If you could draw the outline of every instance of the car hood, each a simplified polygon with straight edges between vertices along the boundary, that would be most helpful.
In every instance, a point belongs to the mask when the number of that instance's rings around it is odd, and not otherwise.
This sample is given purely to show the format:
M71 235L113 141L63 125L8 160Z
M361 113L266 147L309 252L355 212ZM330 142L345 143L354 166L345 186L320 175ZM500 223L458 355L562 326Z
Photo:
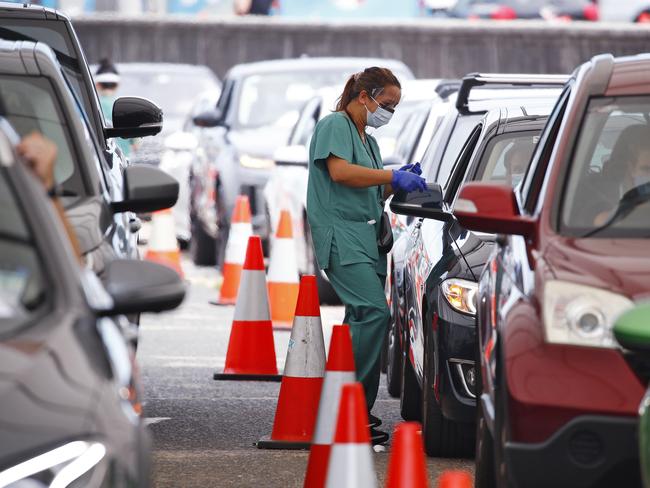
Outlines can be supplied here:
M85 435L91 427L98 396L98 384L71 326L43 327L40 322L27 332L0 342L0 396L2 403L0 410L0 469L5 468ZM69 318L61 317L61 322L70 322ZM46 328L50 330L37 331Z
M228 132L228 137L231 144L237 149L240 154L243 153L258 157L273 158L276 149L288 143L289 133L288 129L266 128L246 130L232 130Z
M558 279L610 290L634 299L648 298L650 287L650 255L648 251L649 243L647 239L571 239L557 238L549 244L544 254L545 259L554 275Z

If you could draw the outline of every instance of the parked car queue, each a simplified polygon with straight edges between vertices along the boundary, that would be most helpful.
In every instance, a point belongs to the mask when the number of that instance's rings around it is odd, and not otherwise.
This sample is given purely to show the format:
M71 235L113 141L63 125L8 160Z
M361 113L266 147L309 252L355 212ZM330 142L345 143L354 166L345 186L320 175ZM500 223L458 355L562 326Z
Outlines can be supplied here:
M138 260L137 237L139 222L136 214L172 207L178 198L179 182L157 168L131 165L113 139L152 136L162 129L162 110L149 100L125 96L114 101L111 126L106 125L85 58L69 17L44 7L0 3L0 196L2 200L0 226L0 341L3 388L0 436L0 485L5 486L49 486L53 485L98 486L147 486L149 478L149 438L144 424L135 354L139 313L171 310L180 304L186 292L182 281L175 271L157 264ZM35 163L16 153L16 148L37 139L54 149L43 163L51 176L44 180L40 171L26 169ZM30 159L46 153L38 147L23 156Z

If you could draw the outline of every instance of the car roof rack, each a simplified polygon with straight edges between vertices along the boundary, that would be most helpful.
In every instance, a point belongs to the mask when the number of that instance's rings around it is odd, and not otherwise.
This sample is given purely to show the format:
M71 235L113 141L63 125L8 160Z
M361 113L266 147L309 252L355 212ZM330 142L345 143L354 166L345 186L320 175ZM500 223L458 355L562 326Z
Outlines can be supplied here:
M483 113L483 111L472 112L469 108L469 96L473 88L487 86L497 88L514 88L518 87L543 88L562 87L569 79L570 75L542 75L520 74L501 74L471 73L463 77L456 101L456 107L462 114Z
M435 92L441 99L445 99L454 93L458 92L461 86L461 80L457 79L441 79L435 88Z

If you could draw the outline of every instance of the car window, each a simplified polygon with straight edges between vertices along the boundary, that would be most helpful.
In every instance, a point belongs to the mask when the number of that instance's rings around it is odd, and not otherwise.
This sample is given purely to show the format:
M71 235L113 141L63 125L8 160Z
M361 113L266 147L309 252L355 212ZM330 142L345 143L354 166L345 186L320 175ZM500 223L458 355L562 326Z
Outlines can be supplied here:
M474 177L474 181L485 181L512 186L513 188L521 182L530 162L534 150L539 138L539 131L528 131L524 132L513 132L494 137L489 142L484 152L477 172Z
M482 115L473 115L469 116L459 117L449 139L443 154L435 180L442 185L446 187L455 163L472 130L476 127L476 123L482 118Z
M394 153L397 159L408 163L413 154L415 147L423 129L424 124L429 112L430 104L428 101L423 104L419 105L417 109L409 117L404 124L404 128L398 136Z
M590 101L580 130L562 198L560 217L560 233L577 237L595 234L599 237L650 237L650 97L646 96L630 97L613 97L595 98Z
M242 82L238 100L234 127L241 129L252 129L267 126L272 126L289 130L294 126L298 119L302 106L310 99L317 95L318 89L325 87L344 83L347 72L327 71L294 72L263 74L256 74L245 77ZM272 92L274 96L267 95Z
M524 180L521 186L522 197L525 211L532 215L535 208L539 194L543 183L546 170L568 103L571 92L572 84L570 81L564 89L552 111L540 136L539 142L536 147L525 175Z
M454 166L454 171L446 183L443 187L445 195L445 200L448 204L453 201L458 190L463 180L468 168L473 154L481 134L482 125L480 125L474 127L474 128L460 152Z
M24 325L38 313L46 309L48 294L42 271L42 266L32 240L31 234L17 201L15 193L8 180L6 169L1 169L0 174L0 335L4 336L13 332Z
M40 132L57 144L57 160L55 168L55 179L69 194L82 195L86 193L76 154L69 136L69 129L51 84L46 78L39 77L0 75L0 115L8 120L21 137L35 131Z

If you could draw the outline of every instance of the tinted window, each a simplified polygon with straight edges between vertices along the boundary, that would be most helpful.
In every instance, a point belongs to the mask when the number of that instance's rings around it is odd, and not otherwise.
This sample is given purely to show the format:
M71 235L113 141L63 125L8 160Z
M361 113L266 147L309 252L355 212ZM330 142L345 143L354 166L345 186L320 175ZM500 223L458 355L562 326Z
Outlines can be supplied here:
M518 133L510 133L495 137L490 141L484 152L475 180L504 184L514 187L521 182L530 162L535 146L539 139L537 130Z
M455 162L458 158L459 154L473 129L476 127L477 122L481 119L482 115L474 115L470 116L459 117L445 149L442 158L436 178L437 182L444 186L448 183Z
M38 77L0 75L0 115L6 118L20 135L24 136L35 131L40 132L57 144L58 154L55 169L55 176L57 183L62 184L65 190L76 195L86 194L75 153L69 135L69 130L51 84L47 79Z
M27 225L21 212L15 197L15 193L8 182L5 170L0 170L0 335L11 333L31 319L35 313L44 310L47 302L47 289L41 270L42 268Z
M562 209L560 215L560 232L574 236L623 237L650 237L650 122L650 96L637 97L599 98L590 101L578 138L563 196Z

